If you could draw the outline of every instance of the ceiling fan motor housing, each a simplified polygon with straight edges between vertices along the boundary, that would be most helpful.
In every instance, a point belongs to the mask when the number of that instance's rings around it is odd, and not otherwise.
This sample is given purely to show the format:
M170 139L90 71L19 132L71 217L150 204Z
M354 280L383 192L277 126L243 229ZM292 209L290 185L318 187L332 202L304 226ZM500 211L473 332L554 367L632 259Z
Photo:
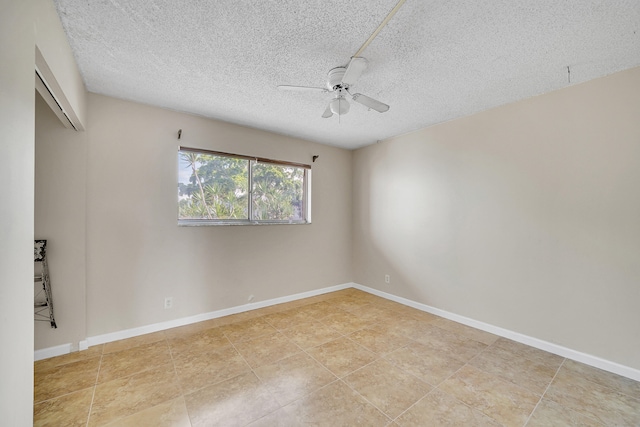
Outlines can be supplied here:
M346 71L346 67L338 67L329 71L328 76L327 82L327 86L330 91L342 89L346 89L348 86L342 84L342 80L344 75Z
M367 66L367 60L362 57L352 57L348 65L334 68L329 71L327 75L326 89L318 87L281 85L277 87L282 90L313 91L313 92L332 93L333 98L329 103L322 116L324 118L329 118L335 115L341 116L349 112L350 108L350 104L347 98L361 104L370 109L380 112L388 112L389 106L381 102L362 94L358 93L353 94L349 92L350 86L356 83L358 79Z

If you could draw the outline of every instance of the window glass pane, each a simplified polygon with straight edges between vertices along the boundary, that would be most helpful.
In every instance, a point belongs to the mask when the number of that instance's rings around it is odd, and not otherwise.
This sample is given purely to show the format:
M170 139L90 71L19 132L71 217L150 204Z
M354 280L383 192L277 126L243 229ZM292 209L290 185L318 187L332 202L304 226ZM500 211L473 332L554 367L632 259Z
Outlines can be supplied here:
M253 220L287 220L296 221L304 219L303 207L304 181L304 168L255 162L252 165L253 194L252 198Z
M181 150L179 154L179 177L178 181L179 205L179 219L203 219L207 220L224 219L248 219L248 161L243 159L205 154L191 151Z

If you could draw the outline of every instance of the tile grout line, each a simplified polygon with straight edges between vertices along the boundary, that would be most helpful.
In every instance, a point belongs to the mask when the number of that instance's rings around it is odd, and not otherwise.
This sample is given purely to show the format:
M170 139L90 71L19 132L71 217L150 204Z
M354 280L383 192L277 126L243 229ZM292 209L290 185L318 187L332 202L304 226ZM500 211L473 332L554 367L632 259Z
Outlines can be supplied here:
M98 363L98 368L96 372L96 378L92 387L93 387L91 402L89 406L86 425L90 424L89 423L93 404L95 403L95 398L98 381L100 375L105 354L104 351L104 345L100 354L100 359ZM168 342L169 341L165 334L162 340L168 348L174 370L174 375L175 373L177 377L177 370L174 356L170 346ZM241 354L240 355L252 372L255 374L255 372L251 366ZM239 353L239 352L233 343L229 340L230 345L234 348L235 351ZM302 351L305 351L301 347L294 343L292 343ZM184 400L184 393L181 387L180 392ZM281 333L280 331L276 329L277 332ZM72 361L67 363L73 363ZM71 392L66 394L72 394ZM127 349L121 350L123 351Z
M318 361L304 349L302 347L298 346L301 350L301 353L304 353L317 363L324 369L336 378L321 387L306 394L300 396L284 405L280 405L280 403L276 401L279 406L276 410L264 415L256 420L250 422L250 424L271 414L278 411L283 408L303 399L308 396L340 380L340 378L338 377L321 363ZM263 383L263 379L258 375L254 373L259 380ZM273 363L276 363L287 358L283 358ZM286 335L282 334L288 339L289 339ZM297 345L297 344L292 341L293 344ZM292 355L288 357L293 357Z
M401 367L395 364L391 361L385 358L387 357L384 357L398 350L406 348L409 344L406 345L401 347L400 347L392 352L387 353L381 357L381 359L389 363L396 368L400 370L404 373L412 377L429 386L433 389L437 388L437 386L435 386L412 373L407 371ZM427 393L428 394L431 392ZM419 399L420 400L423 398Z
M231 345L238 354L246 364L249 368L251 372L257 378L261 384L264 384L263 380L258 376L254 369L236 347L234 342L231 341L223 332L223 334L231 344ZM232 378L235 378L243 374L240 374ZM248 342L252 341L251 339L246 341ZM275 402L279 405L278 401ZM259 337L255 337L258 338L263 337L261 336ZM270 326L274 327L271 325L270 325ZM263 335L266 336L266 335L267 334ZM258 316L261 317L263 316Z
M321 363L311 356L308 352L285 335L280 329L276 328L272 323L265 319L265 323L266 322L274 328L274 334L279 333L285 337L289 341L293 343L300 351L308 356L336 378L333 382L341 379L329 370ZM175 358L172 350L169 344L169 340L166 335L163 335L162 341L164 341L168 348L174 370L174 375L175 373L177 377L177 371ZM259 379L260 378L256 373L252 366L248 362L244 356L239 352L235 344L230 340L223 334L227 339L232 348L239 354L249 368L252 373ZM99 368L96 375L96 381L94 387L92 398L92 405L95 394L95 390L100 373L102 361L103 361L104 353L101 353L100 357L100 361ZM341 338L343 337L353 341L344 334L332 328ZM184 400L185 393L180 386L180 395ZM90 406L88 418L89 418L91 411L92 407ZM267 315L257 316L255 318L260 318ZM331 327L325 323L320 322L325 326ZM347 310L341 310L348 314ZM360 344L354 342L354 343L360 347ZM300 397L304 397L308 395L307 394ZM326 344L323 343L319 345ZM88 425L89 420L87 420ZM273 362L276 363L277 361Z
M557 369L556 372L551 380L540 397L536 405L529 415L527 419L523 425L523 427L527 425L531 419L531 418L542 401L547 392L567 359L565 357L562 362Z
M180 395L179 398L181 398L185 406L185 408L189 422L189 425L192 426L192 421L186 403L185 394L179 377L177 371L175 360L171 346L169 343L169 339L165 333L164 335L164 339L167 346L169 350L170 357L172 362L175 377L178 382L178 386L180 391Z
M105 354L106 355L115 354L133 349L144 346L153 345L160 343L163 341L167 347L174 369L174 373L177 377L175 366L169 344L165 334L163 333L163 339L149 343L145 343L139 344L126 348L117 351L113 351ZM149 368L144 370L127 375L111 379L112 380L105 381L105 383L119 379L124 378L130 378L134 376L148 371L156 368ZM142 411L143 410L108 421L109 424L116 421L120 421L126 418ZM100 364L96 381L96 389L97 387L97 378L99 378L99 374L102 366L102 360L105 355L103 346L103 352L101 356ZM149 409L160 405L166 402L166 401L157 404L145 409ZM91 406L92 408L93 402L93 396ZM86 425L88 426L89 419ZM94 397L95 395L95 388L94 390ZM182 397L182 391L181 394Z
M119 351L124 351L142 346L155 344L159 343L163 341L167 347L170 357L176 379L178 378L174 359L172 353L166 334L162 333L163 339L149 343L145 343L136 345L126 349L124 349ZM174 399L171 399L161 402L160 402L155 405L122 417L109 421L110 423L123 420L138 413L149 409L154 408L167 402ZM156 368L149 368L149 369L141 371L125 376L118 378L129 378L134 376L148 371ZM178 384L179 389L180 393L180 398L184 396L182 389L181 384ZM106 353L109 354L114 354L118 352L114 352L112 353ZM189 419L190 425L192 421Z
M339 381L362 399L384 415L387 420L387 425L391 424L404 415L418 404L429 396L434 394L436 389L463 405L481 413L495 421L495 419L482 411L469 405L450 394L445 392L438 387L443 383L455 376L466 367L471 367L494 377L504 383L514 385L535 394L527 388L485 370L472 365L472 362L488 352L490 347L495 346L497 340L481 349L461 366L406 409L393 419L344 380L350 375L360 371L381 360L390 363L398 369L423 383L430 386L431 384L406 371L400 367L392 363L385 357L390 354L401 349L409 346L413 343L418 343L422 345L427 345L403 334L390 333L407 339L409 341L389 352L377 352L373 351L351 338L351 335L368 328L375 328L378 326L384 326L384 321L376 318L370 319L371 323L349 332L345 333L338 331L325 322L331 315L322 317L321 319L312 318L308 319L319 323L336 333L336 337L325 342L308 348L304 348L291 339L285 332L303 321L294 320L293 325L288 325L283 329L276 328L273 322L278 322L275 320L269 321L265 317L271 314L282 312L289 310L297 310L302 309L310 304L307 304L256 316L249 319L240 320L231 324L257 319L261 319L275 330L272 334L279 333L288 341L295 345L299 351L294 354L266 363L263 365L277 364L286 359L293 357L297 354L304 354L332 375L334 379L326 384L311 391L298 396L293 400L283 405L278 404L275 410L263 415L255 420L248 422L252 423L282 409L287 406L306 398L315 393ZM322 363L310 354L309 351L322 346L328 343L345 337L349 342L366 351L374 355L374 360L360 367L341 376L336 375ZM569 359L563 358L554 375L549 382L523 425L524 426L529 424L533 415L539 407L556 378L559 374L561 369ZM99 378L101 373L102 365L105 354L103 349L101 353L93 389L87 420L86 426L89 426L92 408L95 403L96 392ZM374 307L376 303L370 302L361 306L344 308L335 304L335 313L342 314L344 313L361 318L355 313L362 313L361 308ZM256 372L263 364L259 364L255 369L241 353L233 342L222 331L222 335L226 338L230 345L242 359L262 385L266 384L263 380ZM165 334L163 340L169 349L169 353L180 390L181 399L186 402L184 398L185 394L183 390L177 374L176 358L169 343L169 340ZM438 325L433 326L444 331L452 333L465 341L478 341ZM594 381L587 379L589 383L601 386L627 396L628 395L610 386L598 383ZM516 355L535 362L537 361L526 355ZM269 335L265 334L246 341L248 342ZM211 328L221 328L226 325L212 325ZM414 317L414 319L423 322L430 323L429 321ZM404 314L401 310L388 309L394 312ZM316 302L331 302L332 298ZM237 344L245 343L245 341L238 341ZM189 420L191 424L190 416Z
M609 385L607 384L600 383L589 378L585 376L583 379L593 385L605 388L616 393L640 402L640 395L636 396L632 394L628 394L627 392ZM572 362L581 363L574 360L570 359L564 359ZM591 368L598 369L600 368L591 367L588 365ZM571 368L567 368L567 369L571 371ZM614 373L610 374L618 375ZM622 377L625 378L627 377Z
M391 421L395 422L402 416L409 411L420 402L426 398L431 394L433 393L433 391L437 389L436 387L432 387L432 389L422 397L415 402L397 416Z
M167 338L165 333L165 335L164 340L168 348L175 376L178 381L179 381L179 379L176 366L175 360L171 346L169 343L169 339ZM182 389L182 385L180 381L178 385L180 388L180 394L183 398L184 396L184 390Z
M344 377L339 379L342 383L346 385L348 388L354 392L368 403L374 407L376 409L389 420L386 425L388 425L392 422L395 421L385 412L364 396L361 394L346 382L344 381Z
M207 388L238 377L244 374L241 373L231 378L205 385L205 386L186 394L183 389L181 381L180 384L181 396L186 406L186 395L195 393ZM229 344L242 359L249 369L262 384L262 381L245 358L236 347L233 341L221 330L222 335L229 343ZM176 376L178 379L177 369L175 366L175 360L173 357L173 353L167 339L167 344L169 349ZM256 319L263 316L258 316L250 319L241 320L237 323ZM193 425L189 412L187 407L187 415L189 418L190 425ZM221 326L214 326L210 329L220 328L227 325L223 325ZM256 421L256 420L248 422L250 423ZM266 336L266 334L259 337ZM192 335L198 334L197 332ZM263 416L269 415L268 413ZM257 419L263 418L261 417Z
M199 388L193 390L187 393L183 393L183 397L185 397L192 394L200 391L204 389L221 383L238 377L244 374L240 373L230 378L221 380L215 382L209 383ZM238 354L249 368L252 372L253 371L250 365L235 347L233 343L229 340L230 345Z
M465 366L469 365L470 367L478 370L488 375L495 377L499 380L522 389L530 393L537 395L539 392L531 389L501 376L497 374L491 372L481 367L475 366L470 363L488 349L491 345L482 350L465 364ZM513 355L537 364L538 362L528 357L517 354ZM553 380L559 369L564 363L565 359L563 357L563 360L557 369L556 372L550 381L554 381ZM542 394L543 396L546 391L548 387L549 383ZM539 364L544 365L544 363L539 363Z
M504 382L512 383L501 378L495 375L485 371L470 364L470 363L477 358L494 344L487 345L487 346L481 350L466 362L457 370L438 384L437 387L452 377L461 370L467 366L474 368L493 376Z
M404 414L437 389L437 385L435 386L419 378L412 373L404 370L384 357L400 349L407 348L410 344L415 343L425 345L406 335L392 333L391 334L408 339L410 341L404 345L397 348L392 351L378 355L377 353L373 352L378 358L372 362L348 374L341 378L344 383L344 378L354 372L356 372L380 360L383 360L392 365L404 373L431 387L431 390L395 417L391 418L383 411L374 404L370 402L377 409L391 420L388 424L393 423ZM369 402L369 401L356 390L350 387L357 393ZM452 376L465 366L463 366L449 376ZM373 321L372 325L378 325L380 322ZM487 346L478 353L479 354L490 346ZM422 322L424 321L414 317L415 320ZM471 407L463 402L460 402L464 405L471 408ZM347 338L359 345L360 344L347 337ZM440 384L447 380L445 379L438 384ZM426 321L426 323L431 323L430 321ZM401 313L400 311L396 311L397 313ZM436 327L438 325L432 325ZM348 386L350 385L345 382ZM363 345L362 347L366 349Z
M252 373L262 382L262 380L255 372L252 366L248 363L247 359L243 356L237 348L234 342L227 336L225 332L221 330L221 332L225 339L229 342L229 347L230 345L242 359L249 368ZM260 335L248 340L239 342L237 343L249 342L253 340L267 336L270 334L275 335L277 332L284 336L287 340L291 341L289 338L265 319L262 319L267 323L273 328L274 328L274 332L271 332ZM267 315L259 315L249 319L245 319L235 322L228 324L218 326L214 326L208 329L220 328L231 325L235 323L239 323L258 319L263 317ZM228 379L209 384L203 387L193 391L187 394L191 394L216 384L235 378L244 374L240 374ZM304 351L301 347L296 344L297 343L291 342L295 345L302 351ZM174 364L175 367L175 361ZM183 395L184 398L184 392Z
M437 387L438 387L443 383L452 377L466 366L469 366L475 369L477 369L487 374L497 378L500 381L512 384L514 384L501 378L493 374L484 371L469 364L491 346L488 345L470 359L461 367L455 372L440 383ZM456 397L449 394L438 388L441 392L445 393L463 404L468 407L476 410L480 412L491 419L499 423L499 424L503 424L490 415L481 410L477 408L474 408L464 402L460 400Z
M94 403L96 391L98 383L98 380L100 372L102 366L102 362L104 354L104 345L101 352L100 359L96 375L96 377L93 389L91 401L88 412L87 417L86 427L90 426L89 425L92 409Z
M317 363L323 368L336 377L336 380L339 380L341 378L336 375L323 364L311 355L307 350L310 349L319 347L335 340L330 340L324 343L322 343L316 346L310 347L306 349L297 344L283 333L283 335L286 338L299 348L300 348L302 353L306 354L308 356ZM333 330L341 336L341 338L347 338L340 332ZM321 324L325 326L330 327L323 323L318 320ZM332 381L330 384L336 381ZM319 388L318 390L324 387ZM279 359L282 360L284 359ZM309 394L305 395L306 396Z
M476 358L486 350L493 344L487 345L475 355L466 362L459 368L453 372L451 374L434 386L432 390L412 405L395 419L401 416L420 401L424 399L436 389L471 409L479 412L501 425L504 425L491 416L480 410L471 406L448 393L440 389L439 390L439 386L454 376L465 367L468 366L475 367L469 363ZM498 377L497 377L500 381L505 381Z
M350 389L385 416L389 421L387 425L393 421L387 414L363 396L356 390L343 380L345 377L373 363L381 358L381 356L369 363L357 369L342 376L339 376L334 373L307 351L308 349L303 348L289 338L267 319L263 319L295 345L305 354L309 357L325 370L335 377L336 379L309 393L302 395L285 405L280 405L280 407L269 414L265 414L262 418L310 395L317 392L330 385L337 382L341 382ZM316 348L338 339L345 338L356 345L377 356L377 354L367 349L363 346L349 338L349 337L341 332L336 330L322 321L322 319L317 319L318 322L334 331L340 335L340 337L309 348L309 349ZM287 358L284 358L272 363L276 363ZM352 333L365 328L362 328L350 333ZM262 382L262 379L256 374L256 375ZM350 314L347 310L342 310Z
M499 422L492 417L460 400L456 397L449 394L439 388L439 386L454 376L466 366L470 366L475 368L475 366L469 364L493 345L497 340L491 344L488 344L451 374L445 378L436 385L434 385L432 390L408 408L395 419L398 418L408 411L419 402L426 398L430 394L437 390L445 394L465 406L473 410L479 411L479 412L502 425L503 424ZM450 331L437 325L433 325L433 326L458 336L465 341L476 341L474 340L463 336L454 331ZM429 347L428 345L418 341L412 340L417 343ZM480 342L481 344L485 343Z
M370 350L361 344L357 342L352 339L347 335L338 332L344 338L350 341L356 345L362 348L376 356L376 358L370 362L340 377L336 376L338 380L348 387L352 391L355 393L376 409L389 420L386 425L388 425L393 422L394 422L395 418L392 418L375 404L368 399L359 392L348 383L344 379L355 372L357 372L371 365L380 360L384 360L384 354L379 354L375 352ZM350 335L354 333L367 328L369 326L365 326L361 328L351 332L348 334ZM316 360L313 356L309 355L312 359ZM324 366L321 362L317 361L320 365ZM377 322L372 322L372 325L376 323Z
M302 399L341 379L338 377L321 363L318 361L303 348L288 337L282 331L287 329L280 330L271 322L267 319L263 319L266 315L256 317L261 318L268 324L293 344L300 349L300 353L304 353L317 363L328 372L334 376L336 379L311 392L300 396L292 401L282 406L276 399L274 399L278 405L278 408L262 416L255 420L250 421L247 425L266 417L297 401ZM234 343L227 337L236 351L242 358L256 377L257 377L261 384L265 384L263 379L253 370L253 368L244 357L236 348ZM296 354L283 358L271 363L277 363L287 358L295 356Z
M339 382L340 381L368 403L370 404L386 417L389 421L386 425L394 422L396 418L392 418L385 412L359 392L344 380L346 377L371 365L380 360L386 361L394 366L396 366L384 358L385 355L390 353L379 354L366 348L366 347L355 341L348 336L338 332L346 339L376 356L374 360L342 376L338 377ZM374 320L372 323L359 329L350 332L349 335L372 326L380 323ZM398 369L422 382L423 381L411 374L397 367ZM414 340L405 336L402 336L412 341ZM404 348L409 344L407 344L398 348ZM428 393L420 399L418 401L425 397ZM318 363L323 364L318 361Z
M447 377L441 381L437 385L433 385L425 381L421 380L422 381L431 386L432 386L432 390L431 390L421 398L396 417L393 421L397 420L397 419L403 415L433 392L436 388L442 392L444 392L438 388L440 384L444 383L447 380L452 377L464 367L469 362L467 362L452 373ZM411 341L422 345L426 345L412 339ZM481 350L478 354L474 356L471 360L487 348ZM471 406L465 404L465 403L460 401L463 404L469 407ZM453 396L450 396L453 398L459 401L459 400ZM406 348L409 344L408 344L402 348ZM402 370L399 366L398 368Z

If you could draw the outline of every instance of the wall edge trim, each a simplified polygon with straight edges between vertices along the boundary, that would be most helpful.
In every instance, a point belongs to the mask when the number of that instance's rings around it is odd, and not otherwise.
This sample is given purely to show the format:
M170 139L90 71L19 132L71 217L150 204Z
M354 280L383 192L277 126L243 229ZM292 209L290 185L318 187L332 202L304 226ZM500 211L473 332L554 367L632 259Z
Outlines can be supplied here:
M638 381L640 381L640 370L556 344L523 334L466 317L411 300L371 288L360 284L354 283L352 287L395 302L451 320L465 325L491 333L524 344L576 361Z
M34 361L37 361L49 358L66 354L70 353L72 350L72 343L64 344L46 348L37 350L34 351Z
M214 311L177 319L90 337L80 341L79 346L80 350L85 350L92 346L173 328L203 321L271 306L349 288L353 288L426 312L472 327L576 361L638 381L640 381L640 370L543 340L456 314L405 298L352 282L342 284L296 294ZM35 361L70 353L74 346L70 343L34 351L34 357Z
M79 342L79 350L85 350L92 346L164 330L225 316L244 312L315 296L340 290L354 287L355 283L346 283L314 290L305 292L242 305L172 320L114 332L110 333L87 337L86 339ZM57 356L72 352L72 343L38 350L35 351L36 360Z

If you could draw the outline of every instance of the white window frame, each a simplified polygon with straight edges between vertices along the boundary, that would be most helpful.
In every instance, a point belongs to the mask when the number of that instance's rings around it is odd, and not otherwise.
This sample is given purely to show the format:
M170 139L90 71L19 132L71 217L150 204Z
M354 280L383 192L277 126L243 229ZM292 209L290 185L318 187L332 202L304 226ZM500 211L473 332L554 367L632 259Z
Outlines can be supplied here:
M208 226L231 225L280 225L289 224L294 225L311 224L311 186L312 177L310 165L304 164L236 154L180 146L178 149L178 166L181 152L193 152L208 155L221 156L247 160L248 162L248 195L247 199L248 207L247 211L248 215L248 219L180 219L178 210L178 226ZM299 220L259 220L251 219L253 216L253 190L252 172L254 164L265 163L272 164L277 166L301 168L304 172L303 183L303 191L302 210L303 218Z

